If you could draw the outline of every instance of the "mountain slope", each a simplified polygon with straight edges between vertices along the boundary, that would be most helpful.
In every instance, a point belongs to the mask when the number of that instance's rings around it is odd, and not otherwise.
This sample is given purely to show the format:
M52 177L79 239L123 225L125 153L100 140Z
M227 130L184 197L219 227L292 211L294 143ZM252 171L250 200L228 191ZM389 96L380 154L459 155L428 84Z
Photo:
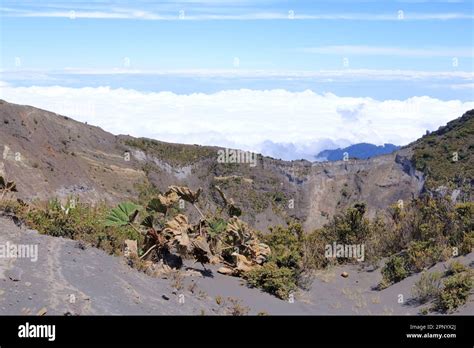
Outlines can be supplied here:
M205 195L202 201L212 209L221 203L221 198L213 186L218 185L246 212L243 218L259 229L265 230L268 226L283 223L289 218L299 218L308 230L321 226L336 212L359 200L367 202L369 216L401 199L408 199L419 194L423 186L423 178L411 164L411 149L407 148L391 154L365 160L354 160L325 163L311 163L307 161L282 161L258 155L257 166L233 163L218 163L218 147L173 144L147 139L139 139L128 136L115 136L100 129L65 117L29 106L22 106L0 101L0 153L4 154L0 159L0 172L18 183L18 197L29 200L78 195L82 200L91 201L104 200L111 204L127 199L135 199L141 191L140 187L146 187L153 183L162 192L170 185L185 185L195 189L202 186Z
M455 196L460 200L472 201L474 197L474 110L470 110L461 117L448 123L446 126L440 128L436 131L424 136L420 139L411 145L414 151L413 162L417 169L423 172L426 177L426 185L425 189L431 191L454 191Z
M126 197L128 192L133 193L133 183L146 179L144 173L132 163L125 162L123 154L126 150L118 138L98 128L80 123L65 117L28 106L21 106L0 102L0 142L3 146L1 150L3 155L0 170L17 181L20 197L27 199L45 199L52 195L65 196L72 194L77 194L88 200L104 200L115 201Z

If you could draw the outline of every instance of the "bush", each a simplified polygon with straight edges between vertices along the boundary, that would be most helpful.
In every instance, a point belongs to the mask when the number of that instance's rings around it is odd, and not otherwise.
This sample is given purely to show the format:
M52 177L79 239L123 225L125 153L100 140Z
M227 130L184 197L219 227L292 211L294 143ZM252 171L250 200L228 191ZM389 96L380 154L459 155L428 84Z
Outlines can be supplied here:
M284 267L299 270L301 267L302 255L303 253L302 248L303 246L302 241L303 231L301 225L297 223L292 223L286 228L279 226L275 228L271 228L269 234L263 235L261 237L262 242L267 244L271 249L272 252L269 260L275 262L278 267Z
M472 231L468 233L464 233L460 248L459 249L461 255L465 255L472 252L472 251L474 247L474 231Z
M364 242L366 246L366 253L364 262L368 265L370 265L374 268L378 268L380 260L386 256L400 251L400 236L395 229L392 229L384 220L383 216L379 214L370 224L370 230L366 241Z
M471 272L461 272L463 273L458 273L448 278L444 282L444 286L439 295L435 307L435 309L442 312L451 312L455 310L466 302L469 296L470 292L472 288L472 276Z
M266 244L271 248L271 254L267 263L249 272L245 276L250 286L257 287L282 299L287 299L290 293L296 289L299 285L303 268L303 231L300 223L290 223L286 228L279 226L270 229L270 233L265 235L260 236L261 241Z
M474 202L467 202L463 203L460 203L455 206L455 211L457 216L456 216L459 223L471 230L474 229Z
M329 242L330 238L329 238L327 229L322 228L314 231L304 236L303 243L302 242L303 254L302 261L304 270L311 270L320 269L326 267L333 260L335 261L336 259L329 259L325 257L325 247Z
M20 217L26 216L25 215L28 210L28 206L23 202L19 200L0 200L0 212L6 213L8 215L12 215Z
M408 276L409 272L406 267L406 262L404 256L392 256L385 265L382 270L383 281L386 285L398 282L402 280Z
M468 268L464 265L458 261L454 261L449 264L448 269L446 273L446 275L450 276L453 275L464 272L468 271Z
M295 272L289 268L283 267L278 267L276 263L270 262L245 274L247 281L250 286L259 288L282 299L288 299L290 293L297 288Z
M365 241L369 232L369 221L363 217L367 208L364 203L357 203L346 210L343 214L335 216L334 220L331 227L333 228L336 233L336 242L343 244L359 244Z
M302 245L303 251L303 269L316 269L325 267L332 263L345 263L351 261L347 259L328 259L324 257L324 246L335 242L339 244L365 244L366 255L364 263L377 267L379 260L388 256L402 252L404 253L404 270L399 266L398 273L393 269L386 269L385 281L391 283L396 279L402 279L412 273L418 272L452 256L453 247L457 247L460 254L466 254L471 252L474 245L473 218L474 204L470 203L455 204L448 198L424 196L411 200L402 205L397 203L390 207L387 214L379 213L375 219L369 220L364 218L365 208L364 204L355 204L344 212L335 216L330 223L319 229L304 236ZM401 259L396 262L401 263Z
M441 283L442 273L438 272L433 272L429 273L422 273L420 278L415 284L412 290L413 296L422 304L427 302L432 299L436 298L439 295Z
M420 272L425 268L430 267L441 259L443 248L432 240L428 241L414 241L410 243L407 252L407 262L408 270L412 272Z
M91 218L84 215L91 215L90 212L86 213L86 209L82 204L77 206L75 203L71 206L72 199L63 207L60 201L56 199L49 201L45 209L37 207L28 213L26 217L27 221L31 224L33 228L44 234L47 234L55 237L74 238L77 229L92 229Z
M349 245L366 243L373 235L373 231L378 230L383 227L380 226L381 220L377 219L372 229L370 220L364 218L366 207L364 203L356 203L344 212L335 216L332 221L323 227L304 236L301 243L303 266L305 270L317 269L325 267L332 263L346 263L351 261L350 259L340 258L329 259L325 257L325 249L326 245L332 245L333 243Z
M38 230L41 233L53 236L81 240L94 246L102 249L109 253L120 254L125 239L134 239L139 241L143 238L137 232L128 226L114 226L108 227L104 226L103 222L108 211L105 205L92 206L87 204L76 202L72 204L73 200L69 200L64 208L58 200L51 200L45 208L37 207L26 213L23 217L31 228Z

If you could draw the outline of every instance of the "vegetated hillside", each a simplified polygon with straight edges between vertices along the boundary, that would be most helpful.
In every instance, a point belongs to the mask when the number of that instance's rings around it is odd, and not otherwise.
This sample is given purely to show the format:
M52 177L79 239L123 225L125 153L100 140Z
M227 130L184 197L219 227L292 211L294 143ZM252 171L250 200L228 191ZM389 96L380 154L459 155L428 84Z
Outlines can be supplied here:
M181 185L196 189L201 186L205 192L201 201L210 207L219 205L222 199L216 189L216 185L244 211L243 219L259 229L264 230L269 226L279 224L290 218L300 219L308 230L328 223L332 215L358 201L366 202L369 216L401 199L410 199L422 190L423 178L412 166L410 148L392 154L364 160L354 160L325 163L311 163L307 161L281 161L259 155L257 165L252 168L249 164L218 163L217 147L172 144L149 139L139 139L128 136L115 136L96 127L75 121L70 118L29 106L22 106L0 101L0 173L17 183L19 197L26 200L45 200L55 197L79 196L81 200L96 202L102 199L111 204L128 199L134 199L154 187L163 193L171 185Z
M360 159L366 159L377 156L392 153L401 147L391 144L386 144L379 146L373 144L367 143L358 143L341 149L341 148L330 150L326 150L322 151L315 156L315 160L339 161L344 159L344 155L346 152L349 158Z
M470 110L461 117L448 123L446 126L440 128L436 131L424 136L410 146L413 148L413 162L417 169L423 172L426 177L425 189L432 192L437 191L442 194L448 191L459 200L464 201L472 201L473 197L474 175L474 110Z

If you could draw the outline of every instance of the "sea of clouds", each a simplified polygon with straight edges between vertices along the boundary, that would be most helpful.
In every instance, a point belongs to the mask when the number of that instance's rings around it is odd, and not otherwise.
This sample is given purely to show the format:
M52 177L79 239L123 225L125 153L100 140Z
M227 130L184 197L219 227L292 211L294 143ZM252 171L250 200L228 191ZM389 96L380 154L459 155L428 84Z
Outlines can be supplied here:
M347 146L355 143L366 142L378 145L389 143L404 145L420 137L428 130L432 131L463 114L467 110L474 109L474 101L466 102L455 100L446 101L426 96L413 97L403 100L379 100L357 97L341 97L330 93L318 94L310 90L291 92L283 89L263 90L237 89L207 94L203 93L179 94L168 92L145 92L123 88L95 87L74 88L57 86L14 87L4 83L0 85L0 98L13 103L30 105L58 113L102 128L115 134L127 134L178 143L215 145L259 152L270 156L289 160L303 158L311 160L321 150Z

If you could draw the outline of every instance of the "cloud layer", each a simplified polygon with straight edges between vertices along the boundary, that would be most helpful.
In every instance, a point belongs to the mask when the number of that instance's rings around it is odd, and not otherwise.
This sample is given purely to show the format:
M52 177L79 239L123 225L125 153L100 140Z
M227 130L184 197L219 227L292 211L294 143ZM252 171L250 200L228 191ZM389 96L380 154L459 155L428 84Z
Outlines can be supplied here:
M171 76L201 78L213 78L217 77L230 78L248 78L255 79L259 78L310 79L353 80L358 81L362 79L377 81L385 81L440 80L445 80L455 78L465 80L470 82L474 80L474 72L458 70L434 71L412 70L362 69L304 70L254 70L236 68L232 69L187 69L175 70L141 69L121 67L100 69L94 68L68 68L52 70L29 69L0 69L1 78L4 80L38 80L53 79L58 80L61 76L90 75L128 75ZM333 47L347 47L345 46L330 46Z
M30 105L62 114L100 127L115 134L127 134L174 142L193 144L216 145L260 152L279 158L290 159L305 158L310 159L321 150L361 142L367 142L379 145L386 143L406 144L418 138L428 130L434 130L474 107L474 102L444 101L424 96L400 100L387 100L381 101L370 98L339 97L333 94L317 94L309 90L301 92L290 92L282 89L268 90L228 90L210 94L197 93L191 94L177 94L169 92L148 93L127 89L112 89L108 87L89 88L45 87L13 87L4 84L0 89L0 98L14 103Z
M385 47L379 46L349 45L334 45L330 46L312 47L303 49L304 52L319 54L346 55L355 55L392 56L415 57L468 57L472 58L474 54L474 48L470 47L446 47L424 48Z
M267 20L341 20L364 21L401 21L397 14L373 14L367 13L363 14L341 13L315 14L298 14L279 12L260 12L236 14L198 14L186 15L184 11L173 14L167 14L163 15L156 13L138 10L118 11L113 12L97 11L72 11L32 11L18 12L6 11L8 16L30 18L52 18L81 19L117 19L140 20L167 21L178 20L199 21L222 20L234 21ZM411 21L434 20L445 20L474 19L473 15L461 13L417 13L402 19Z
M9 0L0 10L4 16L30 18L65 18L73 20L77 19L130 20L164 21L179 20L203 21L216 20L238 20L242 21L255 20L339 20L362 21L400 21L463 20L474 19L473 13L453 12L415 12L398 10L389 12L370 13L352 12L354 11L318 13L311 9L288 7L290 8L279 8L274 6L278 1L264 1L259 4L254 1L250 2L238 1L229 1L225 2L221 0L216 2L202 1L183 1L136 3L134 7L123 7L124 3L119 1L91 4L80 2L65 2L57 1L46 6L40 3L28 2L24 4Z

